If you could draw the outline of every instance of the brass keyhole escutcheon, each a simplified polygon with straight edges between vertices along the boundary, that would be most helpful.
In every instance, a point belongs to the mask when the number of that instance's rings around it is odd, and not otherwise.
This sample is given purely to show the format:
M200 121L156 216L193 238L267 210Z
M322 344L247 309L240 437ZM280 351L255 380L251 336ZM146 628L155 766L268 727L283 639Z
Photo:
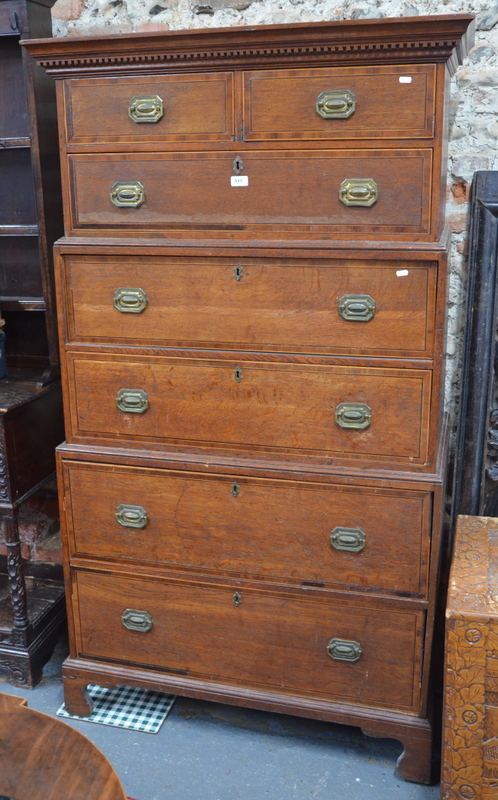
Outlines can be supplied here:
M243 275L243 267L240 265L236 265L234 268L234 277L236 281L240 281L242 279Z
M243 378L243 373L241 368L237 367L234 371L234 378L237 383L241 382Z
M239 175L242 171L244 168L243 159L239 156L238 156L234 159L233 164L233 169L235 173L235 174Z
M240 493L240 488L239 484L235 481L232 485L231 488L231 492L234 497L238 497Z
M239 592L235 592L233 596L233 602L236 607L238 607L241 605L242 601L242 596Z

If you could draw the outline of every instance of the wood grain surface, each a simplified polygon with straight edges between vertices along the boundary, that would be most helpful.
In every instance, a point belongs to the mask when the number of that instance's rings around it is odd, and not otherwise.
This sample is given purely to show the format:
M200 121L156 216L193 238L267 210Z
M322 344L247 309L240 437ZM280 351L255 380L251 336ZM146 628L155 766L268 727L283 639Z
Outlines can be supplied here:
M81 733L62 721L27 707L27 701L23 698L0 693L0 793L11 798L37 800L59 800L63 797L73 800L127 800L118 777L110 763L101 751Z
M423 597L426 591L430 539L431 493L387 490L377 484L361 489L244 477L238 473L232 477L88 464L64 463L64 481L67 515L66 522L72 557L95 557L132 563L141 562L246 578L251 577L298 585L310 584L380 591ZM338 527L359 530L365 534L365 548L359 552L340 551L331 545L331 532ZM143 528L123 527L115 517L120 504L140 506L146 511L147 521Z
M62 258L60 265L68 323L67 342L136 345L152 347L173 346L332 354L347 353L364 355L432 358L434 346L434 302L438 275L436 264L417 261L383 261L331 259L324 264L300 259L197 258L181 257L159 258L142 254L139 269L136 256L109 257L95 254ZM343 319L339 312L341 298L348 295L370 296L375 303L375 314L368 322ZM123 313L116 309L113 300L120 287L138 287L146 296L146 309L139 314Z

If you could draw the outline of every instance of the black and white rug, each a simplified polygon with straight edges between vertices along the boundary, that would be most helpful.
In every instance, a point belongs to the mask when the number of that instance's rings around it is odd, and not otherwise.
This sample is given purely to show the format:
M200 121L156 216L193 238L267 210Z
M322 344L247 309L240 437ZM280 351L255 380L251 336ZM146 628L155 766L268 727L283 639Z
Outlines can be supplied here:
M80 717L67 713L63 704L56 713L58 716L149 733L157 733L172 707L175 700L175 696L137 687L121 686L110 689L91 684L87 687L88 693L94 704L93 713L88 717Z

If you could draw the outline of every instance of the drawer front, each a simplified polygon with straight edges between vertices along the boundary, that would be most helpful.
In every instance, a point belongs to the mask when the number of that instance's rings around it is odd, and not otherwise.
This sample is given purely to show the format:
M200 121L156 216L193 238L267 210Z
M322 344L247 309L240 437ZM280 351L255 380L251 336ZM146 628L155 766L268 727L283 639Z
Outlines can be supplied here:
M218 230L233 231L304 230L309 237L313 232L390 233L429 233L432 150L364 150L344 151L303 151L242 153L243 170L239 176L234 171L234 153L175 153L130 155L98 154L69 156L73 209L73 230L101 232L112 230L131 233L159 230ZM377 192L378 198L372 205L347 205L338 197L342 186L347 200L351 197L351 180L361 180L362 186L352 188L356 203L360 196L370 202ZM249 185L232 185L232 181L246 178ZM114 200L128 205L117 206L111 199L111 192L119 194Z
M77 643L80 656L135 664L208 680L264 687L284 693L298 693L353 702L409 709L415 706L418 693L423 613L412 610L385 610L352 601L290 598L270 592L264 594L234 587L216 587L199 584L181 584L87 572L74 574L79 616ZM329 646L333 655L350 654L356 661L339 660L328 654ZM359 646L337 644L337 640L354 643Z
M68 338L70 342L94 342L159 346L179 346L335 354L346 353L397 356L431 357L433 350L436 266L422 262L351 262L340 260L321 263L298 260L276 262L252 259L156 258L141 254L138 266L136 256L63 256L68 314Z
M274 451L284 449L290 452L303 451L325 455L392 458L416 461L426 456L425 429L429 412L431 373L427 370L399 370L359 367L316 367L308 365L247 363L186 360L104 359L95 360L71 355L69 365L74 391L72 414L72 433L74 437L116 438L128 442L170 443L174 440L218 446L233 445ZM352 423L362 429L348 427Z
M219 73L125 78L96 78L68 80L64 82L64 100L66 116L66 140L69 145L97 145L158 143L172 141L230 141L234 136L233 86L233 73Z
M435 65L303 69L245 72L244 124L246 140L339 139L383 139L430 138L434 136L435 90L436 70Z
M228 575L268 579L275 581L378 590L422 596L426 590L426 569L430 536L431 496L430 492L389 490L378 486L354 488L285 481L257 479L237 475L224 477L101 465L65 463L63 467L67 514L67 527L72 555L155 563Z

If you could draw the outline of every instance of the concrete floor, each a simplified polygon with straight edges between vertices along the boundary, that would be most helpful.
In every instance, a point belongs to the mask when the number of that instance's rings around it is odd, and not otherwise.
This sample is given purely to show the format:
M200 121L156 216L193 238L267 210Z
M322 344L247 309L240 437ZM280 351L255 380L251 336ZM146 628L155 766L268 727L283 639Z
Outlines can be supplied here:
M366 738L358 729L183 698L178 699L158 734L137 733L90 723L72 721L68 723L82 732L106 754L116 770L128 795L139 800L307 800L313 798L337 800L436 800L440 797L439 788L407 783L396 778L393 772L401 747L396 741ZM67 646L61 641L52 660L45 666L43 682L33 691L19 689L6 682L6 676L0 673L0 691L26 697L30 707L54 716L63 701L60 667Z

